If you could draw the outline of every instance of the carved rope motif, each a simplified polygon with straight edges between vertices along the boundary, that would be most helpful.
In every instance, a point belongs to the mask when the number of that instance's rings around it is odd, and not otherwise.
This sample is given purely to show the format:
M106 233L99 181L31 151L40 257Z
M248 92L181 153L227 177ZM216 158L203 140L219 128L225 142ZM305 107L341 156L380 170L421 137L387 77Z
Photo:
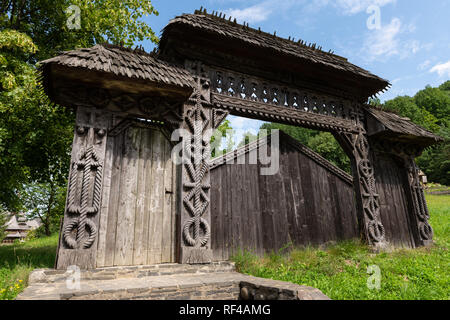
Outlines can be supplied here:
M81 151L78 161L73 161L71 166L69 188L68 192L67 213L73 215L78 215L78 217L73 219L65 225L63 232L63 237L68 247L72 249L80 248L87 249L91 247L94 242L97 235L97 228L94 222L87 215L96 215L99 211L101 197L102 175L102 169L101 160L95 152L93 145L91 145ZM104 136L106 132L101 129L96 132L100 138ZM80 127L76 130L78 134L84 134L84 128ZM78 186L79 176L81 171L81 187ZM77 195L79 195L79 202L77 205ZM76 235L73 234L76 228ZM91 195L92 191L92 199L90 202Z
M209 171L209 166L208 162L210 154L209 137L207 131L211 125L209 116L203 105L203 101L200 87L209 85L199 80L199 88L194 93L190 101L194 102L194 106L187 109L185 119L190 136L184 139L183 159L183 163L186 173L183 182L183 187L185 194L183 200L184 207L191 218L187 219L183 226L183 237L186 245L193 247L204 247L208 243L210 236L210 229L209 222L203 217L209 208L210 203L210 199L208 194L211 186L207 181L206 177ZM203 235L199 234L202 229Z
M417 218L420 237L422 241L432 240L433 236L433 230L428 221L430 217L424 194L424 190L419 178L419 169L415 163L414 159L412 157L407 163L408 174L409 180L409 185L411 189L412 196L414 204L414 208L415 214Z
M365 130L361 126L359 134L342 134L341 136L352 146L358 172L359 182L359 187L362 200L362 205L364 217L365 230L369 244L374 245L385 242L385 230L381 222L380 213L379 195L376 186L373 166L370 160L369 145Z

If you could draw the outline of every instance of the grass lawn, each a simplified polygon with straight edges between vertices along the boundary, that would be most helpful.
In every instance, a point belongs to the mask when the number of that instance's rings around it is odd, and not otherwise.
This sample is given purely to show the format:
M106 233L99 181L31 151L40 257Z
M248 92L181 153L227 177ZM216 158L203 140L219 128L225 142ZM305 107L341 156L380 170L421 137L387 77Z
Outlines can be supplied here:
M0 246L0 300L9 299L13 299L26 287L29 273L36 268L52 268L54 264L58 239L58 234L49 237L31 240L24 243L7 245Z
M247 253L234 257L239 271L256 276L277 279L312 286L318 288L332 299L450 299L450 259L448 250L450 243L450 195L426 195L431 215L430 221L435 233L434 237L435 247L410 250L399 250L389 253L371 254L366 247L356 242L341 243L323 250L311 248L293 250L286 254L272 254L260 259ZM58 238L56 234L47 238L32 240L25 243L0 246L0 299L14 299L26 286L29 272L37 268L53 268ZM377 265L381 271L381 290L369 290L366 285L369 275L366 268L370 265Z
M370 253L367 247L355 241L340 243L322 250L315 248L294 249L285 254L271 254L260 259L246 252L233 257L240 272L255 276L293 282L298 284L316 287L332 299L350 300L355 299L361 300L366 299L402 299L413 300L450 299L450 256L448 251L450 238L450 195L426 195L430 213L430 222L434 230L434 238L435 244L432 248L406 249L398 249L392 252L375 254ZM369 289L367 285L368 278L372 275L367 273L367 267L376 264L381 272L380 289Z

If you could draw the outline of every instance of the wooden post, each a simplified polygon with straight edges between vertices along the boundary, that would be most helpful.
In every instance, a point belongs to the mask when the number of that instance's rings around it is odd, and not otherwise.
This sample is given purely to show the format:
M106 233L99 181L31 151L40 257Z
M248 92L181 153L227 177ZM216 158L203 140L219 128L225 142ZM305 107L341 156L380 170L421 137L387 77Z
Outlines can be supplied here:
M363 127L359 127L359 132L355 133L335 133L336 138L351 159L357 212L360 234L364 241L370 245L376 250L387 248L387 243L385 237L385 231L381 221L380 212L379 197L376 185L371 153L366 133Z
M406 191L407 197L411 207L410 218L413 222L413 226L416 228L415 232L416 246L426 246L432 244L433 230L428 221L429 217L429 214L422 185L419 178L419 169L415 163L413 155L404 159L407 177L406 178L408 182L408 186L405 191Z
M96 267L96 251L102 187L102 173L105 151L109 118L109 113L91 108L77 107L76 125L73 142L67 195L62 233L58 248L56 269L65 269L69 266L75 265L82 269L92 269Z
M180 251L179 262L184 263L195 264L210 263L212 259L210 227L210 175L209 171L210 143L212 125L212 110L210 106L210 100L209 81L199 78L197 80L198 87L184 106L184 122L182 127L186 133L183 138L181 173L179 188L180 199L179 203L180 219L179 235Z

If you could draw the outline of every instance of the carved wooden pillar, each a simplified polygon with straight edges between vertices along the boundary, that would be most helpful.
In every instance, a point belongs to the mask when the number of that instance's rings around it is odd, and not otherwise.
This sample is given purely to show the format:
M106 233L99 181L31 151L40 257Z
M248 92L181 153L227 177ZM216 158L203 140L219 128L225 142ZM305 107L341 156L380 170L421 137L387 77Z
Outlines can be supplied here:
M352 160L352 169L356 199L356 203L360 233L363 239L376 250L385 248L387 244L385 237L385 231L380 218L380 210L379 197L376 186L371 152L369 148L369 144L366 133L363 127L359 127L359 132L355 133L339 133L335 134L336 139L340 142L344 149Z
M56 263L56 269L65 269L69 266L75 265L82 269L91 269L96 267L96 252L102 188L103 168L107 135L107 130L110 117L109 113L91 108L78 107L77 112L68 183L68 187L63 226L61 230Z
M417 247L432 244L433 230L429 223L429 214L422 184L420 182L419 173L419 169L414 159L422 153L423 147L405 143L394 142L382 140L378 140L373 142L376 153L383 153L387 154L403 168L404 182L404 189L408 204L408 216L416 248Z
M212 124L212 109L210 105L210 98L209 81L198 77L196 89L184 106L184 122L182 127L185 131L183 138L180 191L180 227L179 231L180 239L180 263L210 263L212 259L210 228L210 175L209 171L210 143Z
M413 155L404 160L407 173L407 177L409 184L409 191L407 195L412 206L412 217L415 221L415 225L417 229L416 246L428 245L432 244L433 230L428 221L429 217L429 213L425 198L424 191L419 178L419 169L415 163Z

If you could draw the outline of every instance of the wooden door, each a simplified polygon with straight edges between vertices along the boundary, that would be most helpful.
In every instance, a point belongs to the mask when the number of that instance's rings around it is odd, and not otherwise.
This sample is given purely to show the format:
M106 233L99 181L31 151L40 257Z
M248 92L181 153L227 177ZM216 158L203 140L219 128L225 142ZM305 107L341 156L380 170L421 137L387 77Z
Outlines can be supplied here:
M171 145L159 129L134 127L130 127L117 136L108 139L107 152L105 162L105 171L104 184L110 186L108 194L103 194L97 258L97 266L143 265L175 262L175 247L176 243L175 230L175 178L176 168L171 160Z

